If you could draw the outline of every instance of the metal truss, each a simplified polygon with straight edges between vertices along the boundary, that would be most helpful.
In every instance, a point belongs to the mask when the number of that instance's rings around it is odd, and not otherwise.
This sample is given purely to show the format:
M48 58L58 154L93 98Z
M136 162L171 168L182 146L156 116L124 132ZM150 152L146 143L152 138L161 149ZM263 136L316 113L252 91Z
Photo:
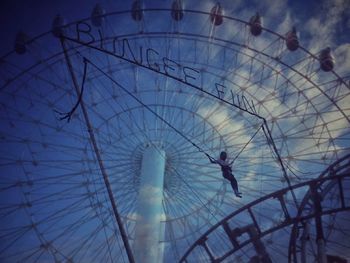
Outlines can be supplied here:
M308 189L307 193L303 201L302 206L298 207L288 206L285 201L285 196L289 195L291 191L287 188L275 192L257 200L239 209L219 222L211 228L203 235L188 249L179 262L194 262L199 259L202 262L223 262L236 252L248 245L252 243L256 254L254 256L259 258L260 262L272 262L261 239L265 236L286 227L292 226L293 228L289 250L293 252L293 262L298 262L296 258L296 253L302 251L296 250L297 226L304 225L308 220L315 219L317 231L319 235L322 230L322 216L328 215L350 210L350 205L349 201L344 194L345 190L342 181L350 177L350 154L331 165L327 170L325 170L319 178L291 186L296 191L299 189ZM270 227L263 227L258 223L256 214L254 211L257 206L271 201L279 204L281 211L283 211L283 217L278 224L271 222ZM210 238L214 236L229 240L230 245L225 249L218 250L216 246L212 247L210 244ZM330 207L323 207L322 205L325 201L326 196L331 190L335 190L339 195L337 199L337 204ZM230 226L235 222L236 218L242 217L243 213L246 217L246 225L235 227ZM246 233L248 237L243 241L239 241L239 238Z

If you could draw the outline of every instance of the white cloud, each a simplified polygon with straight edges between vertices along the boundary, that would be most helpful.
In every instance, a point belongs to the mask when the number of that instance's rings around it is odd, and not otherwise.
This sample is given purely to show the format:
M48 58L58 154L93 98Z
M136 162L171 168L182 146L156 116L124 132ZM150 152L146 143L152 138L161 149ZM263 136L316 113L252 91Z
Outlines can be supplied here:
M304 30L305 30L310 34L312 38L309 44L309 48L312 53L315 53L324 48L328 46L334 46L335 42L337 38L337 32L336 28L341 26L340 24L346 14L346 10L350 8L350 2L347 0L327 0L322 3L319 10L324 10L324 12L319 12L320 16L310 18L305 24Z
M335 66L336 72L343 76L348 75L350 72L350 43L346 43L346 44L341 45L335 49L334 54L336 63Z
M216 107L201 107L198 111L199 114L203 116L203 118L208 118L208 122L218 129L222 135L227 135L227 140L230 140L231 137L234 137L235 142L233 143L238 144L246 142L250 139L244 126L243 122L236 119L235 120L229 115L227 110L225 109L216 110Z
M264 13L266 17L273 17L280 16L282 13L282 16L287 9L287 0L281 0L277 1L273 0L266 0L264 1L255 1L257 2L257 6L256 9L265 11Z
M286 33L290 31L294 25L295 21L293 20L290 12L288 11L287 11L283 21L281 24L280 23L277 29L277 32L284 35Z

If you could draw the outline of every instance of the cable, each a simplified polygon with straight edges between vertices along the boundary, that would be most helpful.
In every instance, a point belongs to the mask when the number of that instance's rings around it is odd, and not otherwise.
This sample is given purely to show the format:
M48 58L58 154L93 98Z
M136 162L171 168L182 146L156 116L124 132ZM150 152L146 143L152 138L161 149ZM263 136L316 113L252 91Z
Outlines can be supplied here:
M147 105L145 104L139 99L121 85L102 70L89 60L88 59L84 57L84 62L90 63L93 66L100 72L104 75L125 92L132 97L139 103L143 106L153 114L160 119L176 132L182 137L190 143L200 151L198 152L203 152L209 158L210 158L214 159L200 147L184 135L177 129L171 124L159 115ZM196 192L182 177L174 167L170 167L175 173L185 184L198 199L201 203L209 212L213 217L217 220L216 216L213 213L203 202L200 197ZM251 139L247 144L252 140L257 133L261 127L260 127ZM247 145L243 148L244 151L244 149Z
M80 104L83 112L84 118L88 131L91 143L92 143L104 181L115 217L118 224L119 229L124 245L128 258L130 263L134 263L135 262L131 248L120 216L117 209L116 203L114 197L113 192L110 185L109 179L104 166L99 149L98 149L95 137L86 108L81 100L78 104ZM73 71L72 65L70 59L68 55L67 49L63 38L61 38L61 44L67 64L69 72L71 73L71 77L73 82L76 93L80 97L82 93L79 93L79 89L76 77ZM85 65L87 62L86 58L84 58Z
M255 133L250 139L244 146L241 150L235 157L232 161L233 164L234 162L244 150L253 139L257 134L262 127L263 125L264 124L260 125L259 129L257 129L257 131Z
M175 127L158 114L147 105L145 104L139 99L129 91L121 85L115 80L102 70L96 65L85 57L84 58L84 62L90 63L93 66L100 72L109 79L120 88L148 110L158 118L160 119L177 133L187 141L190 143L200 151L198 152L203 152L209 158L215 159L203 150L203 149L193 142L183 134Z
M84 90L87 68L87 64L84 60L84 67L83 80L82 82L80 94L79 93L78 99L76 103L73 107L69 112L61 112L55 109L53 110L57 113L63 117L59 117L59 120L62 120L67 119L67 122L70 122L71 118L73 114L76 110L80 103L81 102Z

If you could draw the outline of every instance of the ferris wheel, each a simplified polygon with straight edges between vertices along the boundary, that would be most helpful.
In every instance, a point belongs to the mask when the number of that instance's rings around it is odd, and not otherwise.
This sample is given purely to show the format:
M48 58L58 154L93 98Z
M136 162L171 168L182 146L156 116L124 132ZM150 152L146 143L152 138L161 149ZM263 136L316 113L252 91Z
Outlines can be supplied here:
M348 80L338 75L331 49L326 47L315 55L304 48L295 28L279 33L264 27L261 14L253 12L249 19L226 16L223 8L218 2L209 11L184 9L181 1L176 0L167 8L147 8L139 1L134 1L127 10L106 13L100 5L96 5L89 18L67 24L61 16L54 17L51 31L34 38L18 33L14 51L1 58L0 97L1 118L0 133L1 148L0 203L0 262L154 262L214 262L216 257L209 253L205 239L210 231L229 222L222 219L230 217L243 229L243 222L254 217L254 224L268 229L286 218L286 209L301 215L314 209L314 202L309 203L309 182L330 183L324 188L311 188L329 198L329 193L346 203L348 196L338 197L349 186L346 174L340 173L343 186L335 189L332 176L327 182L319 176L336 163L341 163L349 152L349 109L347 104L350 94ZM294 261L298 260L299 235L294 231L268 232L261 241L269 252L284 247ZM331 214L325 224L331 228L323 240L332 244L329 251L334 253L349 246L349 240L337 241L331 237L349 234L349 228L339 226L344 218ZM209 159L218 159L221 151L226 152L233 163L232 169L243 195L242 199L235 196L228 181L222 177L219 165L211 163ZM225 262L251 260L256 244L240 248L238 256L219 259ZM268 195L285 188L281 203L261 203ZM220 245L226 237L218 230L209 241L217 244L217 254L222 253ZM286 252L268 258L273 262L289 256ZM303 226L316 223L305 220L315 217L311 213L303 219ZM204 252L190 253L198 244ZM292 229L300 229L301 222L296 220ZM309 261L316 254L309 251ZM350 257L346 251L341 256ZM242 214L231 214L243 210Z

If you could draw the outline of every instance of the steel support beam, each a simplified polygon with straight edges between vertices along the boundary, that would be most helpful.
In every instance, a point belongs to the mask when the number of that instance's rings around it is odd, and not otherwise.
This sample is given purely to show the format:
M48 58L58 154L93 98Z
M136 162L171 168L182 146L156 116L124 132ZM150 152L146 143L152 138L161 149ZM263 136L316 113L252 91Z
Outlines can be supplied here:
M101 173L103 177L104 181L115 218L117 222L126 251L128 259L130 263L135 263L133 255L129 244L127 235L124 229L122 221L118 212L116 203L110 184L107 173L105 169L101 155L98 147L93 129L83 99L80 102L80 104L91 142L96 156ZM76 76L75 76L71 60L68 54L68 51L66 46L64 36L60 37L61 44L64 54L65 59L68 67L69 73L70 73L77 96L78 98L81 93Z

